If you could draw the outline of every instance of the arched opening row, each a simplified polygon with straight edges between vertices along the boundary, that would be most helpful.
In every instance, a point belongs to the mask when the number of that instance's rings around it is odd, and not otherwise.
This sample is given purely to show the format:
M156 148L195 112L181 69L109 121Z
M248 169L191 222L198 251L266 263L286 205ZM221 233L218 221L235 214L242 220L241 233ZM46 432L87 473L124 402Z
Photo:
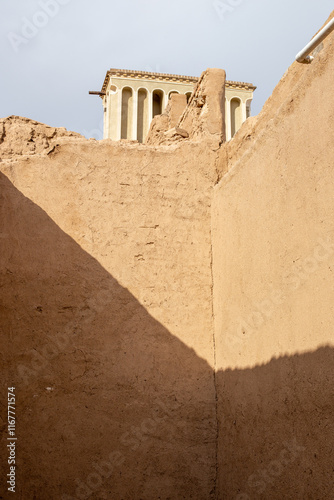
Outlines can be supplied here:
M162 114L167 103L167 98L170 99L173 94L178 94L178 92L173 90L166 95L162 90L157 89L150 93L146 88L142 88L134 92L132 88L128 87L124 87L121 91L121 99L118 101L121 105L121 122L120 139L133 139L143 143L148 132L152 119L156 116ZM239 97L234 97L226 102L226 139L229 140L234 136L241 126L244 121L250 116L250 108L251 98L244 103ZM192 93L189 92L185 94L188 102Z
M120 114L121 119L120 134L120 139L134 139L143 142L148 132L151 121L156 116L163 113L165 107L172 94L179 94L179 91L170 91L167 96L162 90L157 89L150 93L146 88L141 88L136 92L130 87L125 87L120 90L121 94L119 101L121 107ZM187 101L192 93L187 93Z

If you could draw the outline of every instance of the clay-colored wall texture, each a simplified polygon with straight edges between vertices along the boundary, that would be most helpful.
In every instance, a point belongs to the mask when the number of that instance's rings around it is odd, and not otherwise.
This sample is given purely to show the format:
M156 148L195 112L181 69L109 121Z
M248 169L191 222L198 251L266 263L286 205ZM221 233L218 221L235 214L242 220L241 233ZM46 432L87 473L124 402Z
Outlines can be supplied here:
M333 99L334 33L326 39L311 65L294 63L285 75L258 117L247 121L233 140L221 149L221 171L226 173L214 190L212 227L213 241L213 262L219 432L218 437L218 499L312 500L333 498L334 404L333 400L334 324L333 310L334 296L334 168L334 103Z
M1 378L3 385L16 387L18 443L17 497L27 499L164 499L213 498L216 469L216 422L213 362L213 344L210 213L211 190L216 174L206 167L214 165L217 153L200 144L182 144L168 148L145 147L126 143L98 142L73 137L50 144L43 154L12 155L16 141L6 146L7 140L18 135L9 133L10 128L30 125L13 119L5 125L1 169L1 321L2 355ZM6 478L7 460L2 454L1 478ZM1 445L5 450L7 434L3 431ZM3 404L1 415L5 424L7 410Z
M147 143L96 141L18 117L0 120L0 262L1 355L0 374L4 389L15 385L17 401L17 498L31 500L189 500L327 500L333 498L333 356L334 178L333 33L325 42L311 65L292 64L259 116L246 121L232 141L225 143L224 106L225 71L214 69L204 72L185 111L171 130L171 107L152 125ZM1 450L7 450L7 408L4 397L0 400ZM6 491L7 455L0 454L1 493Z

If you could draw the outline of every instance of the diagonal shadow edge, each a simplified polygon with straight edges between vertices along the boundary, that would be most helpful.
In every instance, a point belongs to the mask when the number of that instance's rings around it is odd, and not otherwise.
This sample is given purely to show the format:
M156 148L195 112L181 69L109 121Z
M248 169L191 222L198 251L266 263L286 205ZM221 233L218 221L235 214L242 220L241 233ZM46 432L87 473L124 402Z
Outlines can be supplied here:
M6 384L16 384L19 404L19 421L20 454L18 458L18 487L22 498L136 498L217 498L221 499L270 498L330 498L332 491L331 477L333 465L333 349L327 346L310 353L274 359L264 365L244 370L228 370L217 372L219 433L218 440L218 482L215 481L216 455L215 400L212 371L209 365L148 314L144 307L97 262L55 224L46 213L18 191L5 176L1 175L1 301L2 377ZM3 478L8 464L2 463ZM7 436L3 431L2 447Z
M109 478L101 485L117 498L142 496L146 498L157 498L161 489L171 496L177 490L179 495L198 494L205 496L214 489L215 471L215 415L213 373L209 365L153 318L128 290L121 286L100 264L59 228L43 210L19 192L5 176L1 174L1 202L2 264L1 295L4 380L17 387L17 397L20 402L21 451L19 460L20 474L19 484L27 498L43 493L45 498L57 498L64 492L75 493L94 466L116 452L121 454L124 465L116 471L117 477Z

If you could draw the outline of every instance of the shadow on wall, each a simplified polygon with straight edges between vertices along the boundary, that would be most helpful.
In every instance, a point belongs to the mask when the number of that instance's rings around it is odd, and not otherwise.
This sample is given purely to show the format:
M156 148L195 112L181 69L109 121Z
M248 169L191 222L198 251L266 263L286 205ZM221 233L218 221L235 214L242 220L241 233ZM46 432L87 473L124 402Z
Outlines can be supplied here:
M215 396L213 390L213 372L210 366L151 317L135 298L55 224L46 213L19 192L5 176L1 174L1 298L2 380L5 385L16 387L17 407L17 450L16 493L23 499L124 499L128 500L207 499L332 499L329 482L333 467L333 349L323 348L313 353L274 360L264 366L247 370L236 370L217 373L220 429L219 436L219 488L215 492L216 454ZM2 404L2 450L6 449L7 408ZM1 477L5 478L8 471L7 457L2 454Z
M43 210L21 194L5 176L0 177L1 206L1 270L1 339L4 347L1 379L7 387L15 386L17 401L17 471L16 494L23 499L123 499L212 498L215 473L216 425L213 374L208 364L154 320L133 296L124 288L95 260L57 226ZM7 457L2 453L1 477L5 478L8 471ZM2 431L6 431L7 409L2 401ZM7 434L3 432L1 447L6 450Z
M271 360L268 364L250 369L234 370L219 373L217 380L219 391L219 471L219 498L242 500L256 499L273 500L326 500L334 497L333 483L334 461L334 402L333 397L334 375L334 348L322 347L314 352Z

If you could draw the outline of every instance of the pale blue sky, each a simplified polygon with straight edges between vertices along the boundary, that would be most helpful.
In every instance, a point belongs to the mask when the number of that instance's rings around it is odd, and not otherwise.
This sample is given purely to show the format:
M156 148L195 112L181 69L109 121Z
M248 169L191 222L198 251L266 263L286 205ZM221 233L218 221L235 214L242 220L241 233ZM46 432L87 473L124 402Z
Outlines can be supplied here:
M102 101L97 97L88 95L88 90L99 90L109 67L135 69L198 76L208 67L220 67L226 70L228 79L251 82L257 85L251 113L257 114L288 67L293 61L296 53L303 47L326 20L333 8L331 0L227 0L121 0L116 2L105 0L2 0L0 6L0 48L1 68L0 118L13 114L24 116L55 126L61 126L88 135L98 136L102 118Z

